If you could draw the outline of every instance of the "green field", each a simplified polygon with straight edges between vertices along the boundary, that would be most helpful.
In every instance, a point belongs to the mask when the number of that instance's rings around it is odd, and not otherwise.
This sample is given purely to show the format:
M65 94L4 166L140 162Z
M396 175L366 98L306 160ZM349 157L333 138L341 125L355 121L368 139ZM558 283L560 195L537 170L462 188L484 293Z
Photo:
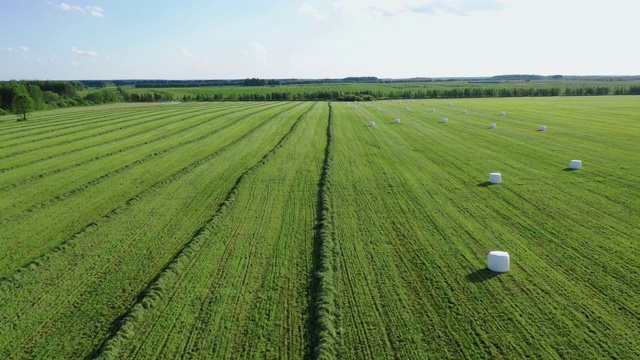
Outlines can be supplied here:
M33 112L29 121L15 122L15 116L0 116L0 359L290 358L295 359L558 358L640 358L640 98L632 96L412 100L361 103L293 102L246 102L162 104L126 104ZM488 251L501 249L511 254L511 269L500 276L485 269ZM489 172L501 172L502 184L488 185ZM582 170L568 170L572 158L584 161Z

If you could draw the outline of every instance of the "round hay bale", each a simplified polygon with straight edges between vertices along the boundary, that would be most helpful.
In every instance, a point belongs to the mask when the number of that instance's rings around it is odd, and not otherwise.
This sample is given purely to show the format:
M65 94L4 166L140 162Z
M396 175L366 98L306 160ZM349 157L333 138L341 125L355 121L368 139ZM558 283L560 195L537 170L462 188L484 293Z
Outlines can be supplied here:
M448 103L448 106L452 106L452 103Z
M399 101L398 100L398 104L401 104L403 102Z
M508 253L503 251L492 251L488 253L487 263L487 267L490 271L497 272L508 272L510 265L510 257Z
M497 127L495 123L491 123L489 127L492 129L495 129Z
M375 127L375 122L371 121L369 124L370 127Z
M381 108L379 107L378 106L377 111L381 111Z
M505 116L506 114L504 111L500 113L500 116Z
M545 126L539 126L538 130L541 131L546 131L547 127Z
M405 110L409 110L409 107L405 107Z
M397 124L400 124L401 120L400 122L400 119L396 118L394 122Z
M467 114L469 112L467 110L463 110L462 112L463 114Z
M435 113L436 111L435 107L434 109L433 107L430 111L431 113Z
M489 176L489 183L494 184L500 184L501 182L501 174L499 173L490 173Z
M581 169L582 165L582 164L581 160L571 160L570 163L570 168L576 170Z
M357 109L357 105L356 107L354 104L353 109Z
M442 121L444 123L448 123L448 118L443 118Z

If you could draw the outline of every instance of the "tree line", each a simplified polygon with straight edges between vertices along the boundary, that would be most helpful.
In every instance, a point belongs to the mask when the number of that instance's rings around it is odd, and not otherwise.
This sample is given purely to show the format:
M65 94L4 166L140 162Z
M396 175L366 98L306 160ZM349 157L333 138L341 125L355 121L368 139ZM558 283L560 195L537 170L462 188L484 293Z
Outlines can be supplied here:
M520 87L496 86L477 86L439 87L431 88L407 86L382 87L373 84L368 89L366 83L360 85L355 89L344 88L345 83L327 85L322 87L277 85L275 81L254 78L245 80L244 86L231 87L209 87L193 89L152 89L142 92L138 89L131 89L121 86L116 86L114 82L100 82L102 88L88 89L84 83L79 81L40 81L36 80L0 82L0 115L11 113L19 114L24 121L30 111L62 107L79 106L123 102L212 101L363 101L391 99L437 99L460 98L510 97L575 96L630 95L640 95L640 85L607 84L583 86ZM360 82L372 78L347 78L353 82ZM263 87L259 91L255 86Z

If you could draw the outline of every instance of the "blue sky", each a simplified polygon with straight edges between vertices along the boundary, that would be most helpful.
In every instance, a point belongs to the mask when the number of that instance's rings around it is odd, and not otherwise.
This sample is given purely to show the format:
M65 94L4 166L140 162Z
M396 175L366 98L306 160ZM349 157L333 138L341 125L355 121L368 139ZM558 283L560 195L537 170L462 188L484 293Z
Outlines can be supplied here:
M249 77L272 78L338 78L350 76L415 77L486 76L505 74L639 75L637 25L640 2L628 0L587 1L571 0L255 0L186 0L182 1L142 0L0 0L0 79L241 79Z

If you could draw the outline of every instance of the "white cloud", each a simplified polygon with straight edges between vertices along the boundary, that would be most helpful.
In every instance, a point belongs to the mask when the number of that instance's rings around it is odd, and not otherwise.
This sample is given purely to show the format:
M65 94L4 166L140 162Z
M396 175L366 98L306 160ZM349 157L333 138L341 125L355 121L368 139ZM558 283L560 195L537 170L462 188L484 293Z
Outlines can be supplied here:
M326 15L322 14L322 13L312 6L306 3L298 9L298 13L303 14L307 14L311 15L314 19L321 21L326 21L327 19Z
M107 59L107 61L111 60L110 56L109 55L105 55L104 57L106 61Z
M95 6L88 6L84 8L87 9L92 16L96 17L100 17L100 18L104 17L104 11L102 8Z
M10 48L6 47L8 48L3 48L0 50L7 52L13 52L13 50L14 49Z
M17 51L22 53L25 54L29 53L31 51L25 46L20 46L17 50Z
M71 11L80 13L86 15L87 13L92 16L101 18L105 16L103 9L97 6L87 6L83 7L66 3L61 3L53 6L57 8L66 11Z
M249 55L256 60L262 62L266 62L268 53L266 49L261 44L254 42L252 42L248 45L250 46Z
M95 51L91 50L81 50L77 48L74 46L71 51L75 54L84 56L97 57L98 55Z
M79 66L80 64L79 62L75 60L72 60L70 61L71 65L75 66Z
M186 49L185 48L181 48L180 51L180 53L183 57L196 60L201 60L208 61L210 60L209 57L205 56L203 56L192 53Z
M180 50L181 55L187 58L197 59L199 58L198 56L194 54L189 52L189 51L184 48L181 48L181 52Z
M373 18L385 16L395 16L409 14L443 14L448 13L462 15L468 14L469 12L487 10L496 10L504 7L499 0L336 0L333 5L337 9L347 18Z

